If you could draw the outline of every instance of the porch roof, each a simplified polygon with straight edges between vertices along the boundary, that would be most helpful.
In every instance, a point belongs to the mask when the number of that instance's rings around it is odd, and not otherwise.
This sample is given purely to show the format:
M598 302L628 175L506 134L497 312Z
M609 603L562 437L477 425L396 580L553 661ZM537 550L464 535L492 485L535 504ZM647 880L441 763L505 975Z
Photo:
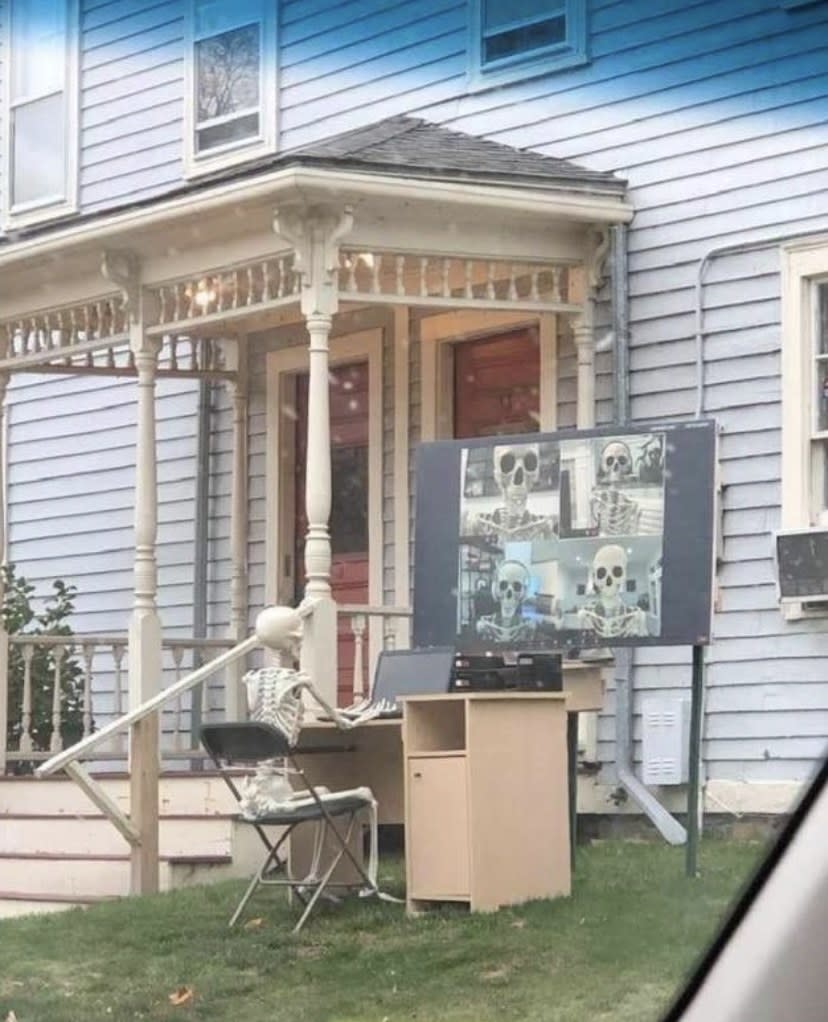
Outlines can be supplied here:
M0 236L0 250L12 257L15 246L26 247L24 243L99 224L176 199L206 195L221 185L250 182L274 172L316 168L458 184L500 185L515 189L524 186L536 192L576 193L623 200L627 182L610 172L594 171L569 161L509 146L443 127L415 117L399 115L304 146L199 177L174 189L108 210L84 214L74 214L49 223L18 229Z

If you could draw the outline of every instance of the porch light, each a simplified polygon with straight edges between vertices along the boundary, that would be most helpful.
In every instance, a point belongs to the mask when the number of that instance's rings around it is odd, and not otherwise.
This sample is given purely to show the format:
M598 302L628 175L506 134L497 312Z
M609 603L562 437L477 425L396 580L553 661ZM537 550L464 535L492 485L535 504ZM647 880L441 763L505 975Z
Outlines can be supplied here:
M194 302L204 311L216 300L216 292L209 278L203 278L198 281Z

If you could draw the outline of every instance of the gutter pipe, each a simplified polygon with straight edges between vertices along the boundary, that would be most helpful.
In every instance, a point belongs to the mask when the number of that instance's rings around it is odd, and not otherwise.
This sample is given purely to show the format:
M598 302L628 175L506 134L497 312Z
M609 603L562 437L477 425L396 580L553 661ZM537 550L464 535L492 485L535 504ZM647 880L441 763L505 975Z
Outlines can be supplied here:
M667 841L673 845L685 844L687 831L653 795L635 775L633 764L632 722L633 650L630 646L613 649L616 702L615 711L615 763L618 782L624 790L639 806ZM614 400L616 421L620 424L628 423L630 414L629 373L629 336L627 242L627 227L623 225L612 228L612 326L614 341Z

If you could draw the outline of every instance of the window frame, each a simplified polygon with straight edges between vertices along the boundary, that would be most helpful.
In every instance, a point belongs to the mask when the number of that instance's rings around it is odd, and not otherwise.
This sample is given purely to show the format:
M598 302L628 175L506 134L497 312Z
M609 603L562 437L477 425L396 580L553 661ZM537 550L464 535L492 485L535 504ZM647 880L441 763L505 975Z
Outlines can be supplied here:
M816 375L819 307L819 285L828 283L828 235L789 244L781 248L781 368L782 402L781 529L828 528L828 503L817 496L825 490L826 465L820 466L817 454L819 444L828 449L828 431L817 431ZM828 606L807 606L802 602L781 605L783 615L789 620L828 616Z
M484 0L469 0L469 34L467 54L468 62L468 91L478 91L529 78L583 65L589 61L587 26L587 0L560 0L566 19L566 37L563 43L550 45L488 62L483 61ZM547 19L550 12L541 12L537 19L524 19L524 25Z
M278 77L277 62L277 34L278 4L259 0L259 104L257 110L259 118L259 132L255 135L221 144L199 153L196 142L196 132L199 128L196 97L196 44L211 36L199 37L195 30L196 0L186 0L184 41L185 45L184 147L183 152L184 176L190 178L234 166L255 158L275 153L277 146L277 111L276 94ZM214 118L204 124L217 124L225 118ZM234 28L241 28L253 22L245 21ZM232 118L245 116L243 111ZM216 35L235 29L226 29Z
M2 44L7 58L4 63L2 79L2 122L5 127L2 145L2 179L0 183L2 194L2 210L0 214L3 229L8 231L42 223L78 212L79 158L79 62L80 40L79 36L80 0L64 0L65 20L65 60L62 92L65 106L64 170L63 193L31 200L21 203L13 204L14 133L12 123L13 109L59 94L54 91L17 100L12 98L15 55L16 47L12 47L12 26L15 4L26 0L8 0L3 7Z

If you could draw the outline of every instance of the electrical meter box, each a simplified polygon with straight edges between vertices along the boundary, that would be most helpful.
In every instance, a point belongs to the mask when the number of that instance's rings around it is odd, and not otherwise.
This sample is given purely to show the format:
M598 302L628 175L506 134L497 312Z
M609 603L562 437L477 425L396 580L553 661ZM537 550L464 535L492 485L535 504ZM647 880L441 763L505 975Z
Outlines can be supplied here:
M642 702L643 773L642 780L645 785L680 785L688 782L690 700L686 697L666 696L646 696Z

